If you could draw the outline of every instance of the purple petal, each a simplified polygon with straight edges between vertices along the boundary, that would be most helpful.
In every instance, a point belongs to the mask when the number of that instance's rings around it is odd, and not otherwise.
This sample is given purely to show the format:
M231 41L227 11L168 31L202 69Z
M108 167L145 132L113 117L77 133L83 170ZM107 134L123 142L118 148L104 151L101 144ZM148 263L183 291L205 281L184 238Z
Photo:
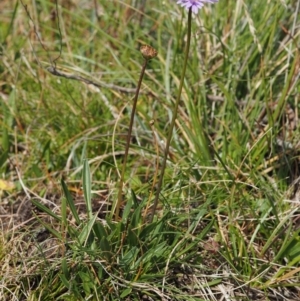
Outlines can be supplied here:
M202 8L204 5L204 3L215 3L219 1L217 0L178 0L177 3L188 10L191 8L193 13L198 13L198 10Z

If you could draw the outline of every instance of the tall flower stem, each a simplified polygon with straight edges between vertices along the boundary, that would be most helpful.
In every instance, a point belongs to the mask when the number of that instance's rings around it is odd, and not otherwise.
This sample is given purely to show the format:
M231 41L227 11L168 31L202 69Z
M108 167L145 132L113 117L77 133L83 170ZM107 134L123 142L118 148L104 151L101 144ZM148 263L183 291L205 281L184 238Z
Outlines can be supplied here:
M192 10L192 8L189 9L188 17L188 21L187 42L185 52L184 64L183 67L180 82L179 88L173 112L173 116L171 122L167 139L164 154L163 160L161 168L161 171L158 183L155 197L151 215L150 220L151 223L153 220L158 203L161 190L165 171L167 159L168 157L170 145L171 140L175 123L177 116L178 108L181 96L186 70L189 53L191 37Z
M146 68L149 59L144 57L144 63L143 63L138 83L135 95L133 101L133 106L132 108L130 122L128 131L127 136L125 150L123 163L121 173L119 185L118 197L116 206L115 211L115 220L118 220L119 216L120 207L122 202L122 195L124 179L127 161L129 150L134 119L136 108L138 98L141 85Z
M125 173L127 161L129 150L131 137L135 114L137 102L141 85L145 72L147 64L149 60L157 56L157 51L152 47L148 45L143 45L140 47L140 51L144 57L144 61L137 86L136 92L133 101L133 105L132 109L130 122L127 136L126 143L124 158L121 174L120 178L118 196L116 206L114 210L113 211L115 214L115 220L119 220L119 214L120 208L122 201L122 193Z

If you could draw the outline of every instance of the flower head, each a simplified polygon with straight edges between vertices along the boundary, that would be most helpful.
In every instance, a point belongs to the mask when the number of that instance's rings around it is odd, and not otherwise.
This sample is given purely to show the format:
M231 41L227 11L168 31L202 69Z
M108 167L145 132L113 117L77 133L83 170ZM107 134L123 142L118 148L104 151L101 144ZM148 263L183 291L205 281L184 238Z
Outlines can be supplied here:
M156 49L155 49L152 47L148 45L142 45L140 48L140 50L144 58L148 60L153 58L156 57L158 53L157 53Z
M217 0L178 0L177 3L178 4L179 4L183 7L185 7L188 11L191 7L193 13L197 13L199 12L197 11L203 7L205 3L215 3L219 1Z

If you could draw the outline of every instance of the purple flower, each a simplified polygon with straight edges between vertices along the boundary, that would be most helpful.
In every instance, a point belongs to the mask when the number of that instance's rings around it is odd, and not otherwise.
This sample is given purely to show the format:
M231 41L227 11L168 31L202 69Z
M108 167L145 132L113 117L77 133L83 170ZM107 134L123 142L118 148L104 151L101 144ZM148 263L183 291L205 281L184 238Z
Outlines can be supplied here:
M188 11L191 7L193 13L197 13L199 12L197 11L203 7L205 3L215 3L219 1L217 0L178 0L177 3L178 4L179 4L183 7L185 7Z

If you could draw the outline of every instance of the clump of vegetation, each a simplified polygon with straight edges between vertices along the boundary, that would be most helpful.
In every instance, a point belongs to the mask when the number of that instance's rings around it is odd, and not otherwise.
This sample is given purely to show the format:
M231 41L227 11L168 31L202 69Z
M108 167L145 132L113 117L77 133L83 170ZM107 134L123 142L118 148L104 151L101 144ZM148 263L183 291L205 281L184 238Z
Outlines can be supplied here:
M298 117L300 88L299 83L299 4L296 0L252 1L220 1L214 5L204 5L195 15L187 11L189 1L171 1L67 1L62 3L45 0L1 2L0 53L0 218L2 230L0 236L0 300L299 300L299 130ZM138 49L147 43L157 50L157 58L143 57ZM137 82L144 63L143 81ZM188 36L191 40L187 52Z

